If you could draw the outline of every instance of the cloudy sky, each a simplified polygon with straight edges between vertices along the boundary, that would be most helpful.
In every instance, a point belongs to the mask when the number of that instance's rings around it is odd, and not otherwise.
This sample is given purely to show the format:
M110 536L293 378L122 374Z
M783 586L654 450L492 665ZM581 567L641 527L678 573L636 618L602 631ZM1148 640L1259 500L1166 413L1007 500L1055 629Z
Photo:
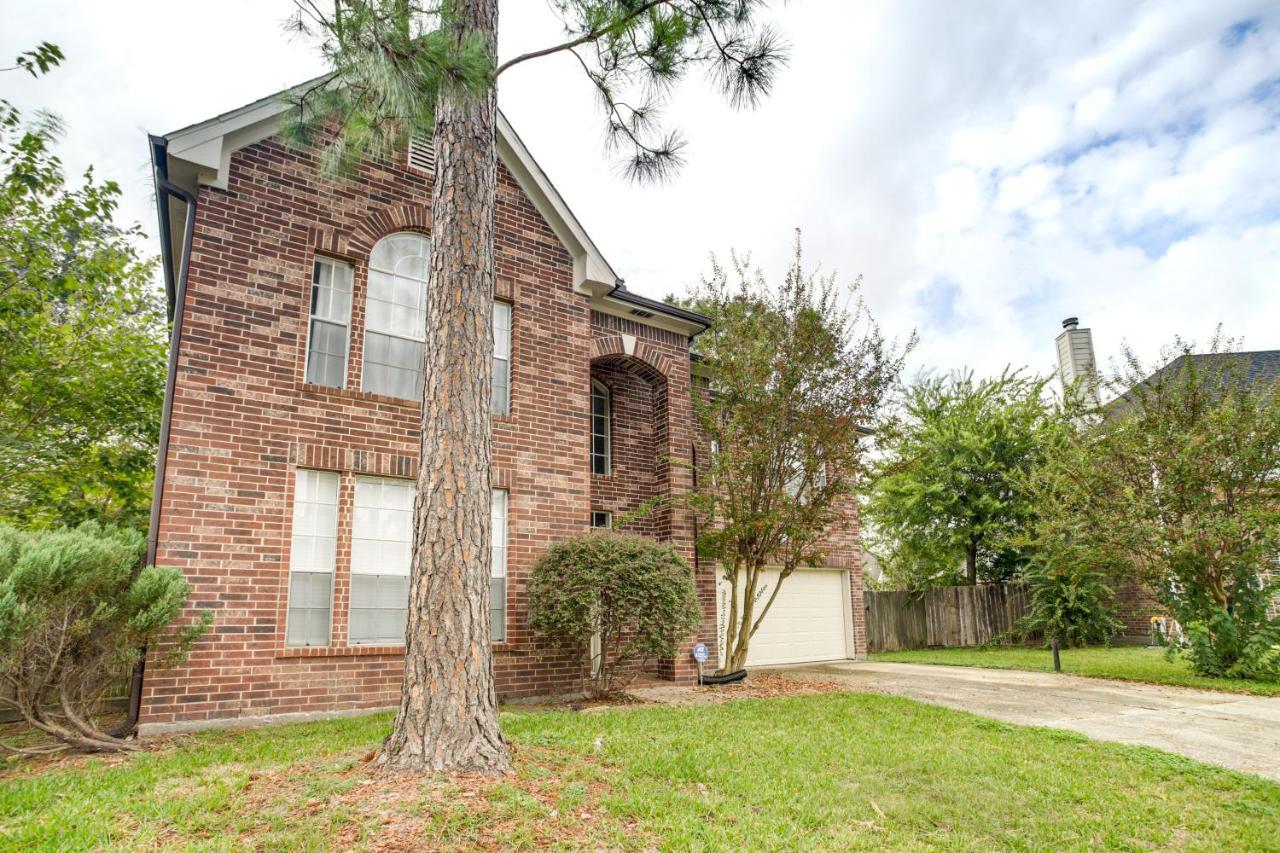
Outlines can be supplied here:
M891 335L922 337L912 368L998 370L1007 363L1049 370L1060 319L1079 314L1104 362L1127 340L1149 358L1176 334L1204 340L1218 323L1253 349L1280 348L1280 5L1266 0L1049 2L797 0L773 13L793 55L770 100L755 112L733 112L695 78L677 92L668 117L690 140L683 172L666 186L630 186L601 149L601 123L590 91L567 56L526 64L501 78L500 105L629 287L653 297L680 292L706 269L708 254L747 249L758 264L779 271L788 254L792 228L803 229L808 259L848 281L863 276L866 300ZM290 41L281 28L291 0L132 0L24 3L1 0L0 58L47 39L64 47L67 64L39 81L0 76L0 93L25 108L51 107L70 124L60 152L73 170L91 164L126 190L122 215L156 230L144 133L170 131L264 96L323 71L310 45ZM500 51L504 57L553 42L560 33L542 0L503 2Z

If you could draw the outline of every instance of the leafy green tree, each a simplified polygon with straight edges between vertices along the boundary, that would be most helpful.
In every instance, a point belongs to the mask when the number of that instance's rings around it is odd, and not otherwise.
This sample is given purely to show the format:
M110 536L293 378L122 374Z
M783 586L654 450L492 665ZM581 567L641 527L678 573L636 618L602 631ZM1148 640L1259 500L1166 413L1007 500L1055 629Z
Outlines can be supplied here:
M872 423L900 372L914 337L903 348L886 340L860 298L848 308L849 289L838 287L834 276L821 277L805 270L798 235L793 260L777 288L745 258L734 255L728 270L713 259L712 270L696 290L692 304L712 319L712 326L695 340L697 353L703 358L705 389L694 397L695 419L712 452L699 466L698 482L691 499L700 516L699 553L718 561L731 592L724 647L725 672L744 668L752 639L789 576L802 566L821 565L828 536L854 507L853 490L863 469L865 425ZM777 569L780 574L770 590L765 583L765 572Z
M1188 632L1192 665L1200 674L1271 678L1280 675L1280 621L1266 615L1277 589L1274 560L1280 551L1280 383L1249 375L1250 358L1233 352L1233 343L1218 336L1205 354L1194 354L1190 344L1179 339L1162 353L1165 366L1153 371L1126 349L1122 365L1106 383L1116 397L1099 421L1072 429L1029 480L1038 518L1034 526L1037 548L1077 552L1113 576L1133 575L1149 584Z
M104 698L121 686L147 644L162 648L151 660L161 666L181 661L209 624L210 613L189 627L169 628L185 604L190 588L179 570L144 566L145 540L141 532L88 522L74 529L23 532L0 524L0 705L15 710L29 726L49 737L52 745L18 746L0 741L0 747L19 753L40 753L72 748L98 752L133 751L139 747L104 728Z
M512 766L498 726L487 610L490 478L490 369L496 182L496 86L501 75L537 58L559 53L573 56L598 94L611 147L626 152L626 172L636 177L664 177L680 160L681 139L660 127L659 109L676 84L691 72L703 70L733 105L751 105L767 92L784 52L775 33L757 22L764 0L557 0L549 6L566 30L564 40L497 64L498 0L337 0L330 11L309 0L298 0L297 29L316 38L334 74L298 97L288 136L298 143L322 145L321 162L335 173L349 172L365 159L400 150L412 134L431 134L437 158L431 204L432 256L426 310L426 352L421 455L402 700L393 730L378 759L381 764L412 770L468 769L501 774Z
M121 190L114 182L98 182L90 169L79 187L68 186L61 163L50 149L63 129L56 117L43 113L30 123L9 103L0 101L0 518L28 524L52 525L96 518L134 525L145 525L163 389L166 323L162 302L152 283L153 262L139 254L140 230L113 224ZM46 45L19 58L19 65L35 74L61 59L54 46Z
M1007 370L998 377L976 381L971 372L921 377L901 391L900 403L878 427L876 441L882 456L875 465L865 511L874 547L888 577L909 588L1005 580L1019 571L1026 558L1011 542L1029 519L1033 506L1019 485L1019 478L1036 465L1062 423L1058 406L1045 395L1046 380Z
M1114 594L1101 573L1091 569L1085 562L1055 562L1036 556L1024 572L1030 599L1028 611L1017 624L1017 630L1026 636L1038 635L1047 642L1055 641L1064 647L1081 647L1091 644L1106 643L1124 627L1114 616Z
M637 675L647 661L673 656L698 623L700 611L690 568L670 544L638 536L595 530L555 544L534 565L528 589L529 623L537 636L575 652L582 663L582 680L589 695L609 696Z

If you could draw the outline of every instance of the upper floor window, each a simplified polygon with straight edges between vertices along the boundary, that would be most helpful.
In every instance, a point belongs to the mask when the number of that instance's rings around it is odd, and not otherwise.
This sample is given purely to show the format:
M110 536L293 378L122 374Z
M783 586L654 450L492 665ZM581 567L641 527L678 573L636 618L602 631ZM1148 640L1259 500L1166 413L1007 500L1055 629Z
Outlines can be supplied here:
M512 306L508 303L494 301L493 306L493 327L494 347L492 363L493 372L492 381L492 413L507 416L510 412Z
M307 358L305 377L308 383L340 388L345 386L352 293L352 269L349 264L323 257L316 257L313 266L313 285L311 295Z
M603 383L592 379L591 392L591 472L596 475L609 475L611 470L611 397L609 389Z
M386 236L375 245L370 256L362 390L407 399L418 399L422 395L426 291L428 281L430 242L420 234L405 232Z

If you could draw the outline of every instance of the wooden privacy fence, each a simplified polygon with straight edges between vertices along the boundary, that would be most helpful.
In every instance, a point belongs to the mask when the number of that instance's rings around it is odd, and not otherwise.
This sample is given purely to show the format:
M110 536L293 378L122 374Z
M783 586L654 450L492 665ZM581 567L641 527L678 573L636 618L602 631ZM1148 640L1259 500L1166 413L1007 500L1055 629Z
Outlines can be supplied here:
M1029 597L1024 583L1009 583L929 589L923 593L900 591L867 591L865 597L868 648L870 652L892 651L939 646L972 646L988 642L1009 630L1028 609Z

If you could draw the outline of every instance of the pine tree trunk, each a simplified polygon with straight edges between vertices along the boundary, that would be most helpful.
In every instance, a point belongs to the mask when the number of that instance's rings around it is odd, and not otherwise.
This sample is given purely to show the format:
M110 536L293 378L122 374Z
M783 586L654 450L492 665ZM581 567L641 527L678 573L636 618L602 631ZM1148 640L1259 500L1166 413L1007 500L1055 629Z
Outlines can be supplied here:
M482 98L459 96L445 88L438 99L434 132L436 171L432 203L432 254L426 316L425 379L404 676L399 714L378 760L383 766L412 771L453 770L504 774L513 768L500 732L492 664L489 606L490 554L490 413L496 171L496 95L492 89ZM496 53L497 0L463 0L457 4L462 25L488 34L491 54Z
M966 546L966 574L969 585L977 585L977 567L976 563L977 547L977 542L971 539Z

